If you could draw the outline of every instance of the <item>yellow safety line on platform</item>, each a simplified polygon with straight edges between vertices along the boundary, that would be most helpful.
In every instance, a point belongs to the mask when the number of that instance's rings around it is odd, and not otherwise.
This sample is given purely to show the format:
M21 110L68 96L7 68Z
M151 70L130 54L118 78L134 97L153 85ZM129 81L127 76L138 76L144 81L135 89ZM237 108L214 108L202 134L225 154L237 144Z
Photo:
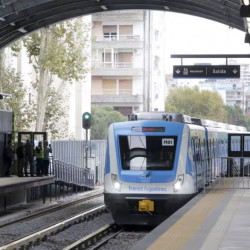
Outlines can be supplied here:
M149 246L148 250L157 250L161 249L168 250L173 250L182 249L187 243L205 220L209 214L218 204L227 192L226 190L214 190L209 193L201 200L190 210L184 215L167 231L162 235L150 246Z

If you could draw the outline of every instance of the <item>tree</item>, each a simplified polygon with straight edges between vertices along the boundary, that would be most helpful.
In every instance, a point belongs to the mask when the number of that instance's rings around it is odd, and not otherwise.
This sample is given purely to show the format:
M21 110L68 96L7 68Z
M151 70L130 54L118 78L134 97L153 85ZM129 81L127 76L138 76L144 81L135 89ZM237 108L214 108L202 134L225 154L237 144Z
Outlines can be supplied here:
M239 106L235 104L234 106L225 105L225 107L224 107L227 112L228 123L236 125L248 127L250 125L249 118L245 115L244 114L242 110Z
M62 138L67 134L68 126L68 120L64 118L66 117L64 116L68 115L67 110L70 108L67 106L65 106L65 99L63 95L58 95L57 91L56 90L51 88L50 93L48 97L48 103L45 114L44 125L44 130L46 131L50 131L51 135L51 139L53 139L53 140ZM55 124L61 124L59 125L55 126L57 125Z
M166 110L171 111L179 112L191 116L223 122L227 120L226 112L223 106L223 101L221 97L217 92L213 92L205 90L206 91L202 91L197 87L192 88L186 87L179 87L181 88L172 89L169 94L167 98L166 105Z
M91 139L106 139L107 137L108 132L108 128L111 123L124 121L128 120L122 114L117 111L114 110L112 106L111 106L92 105L91 110L92 120L91 135Z
M12 95L12 98L8 99L5 99L5 105L9 107L14 113L15 117L15 130L18 131L25 131L29 130L31 125L34 120L35 114L31 104L30 106L27 99L26 96L26 91L24 87L23 82L20 76L20 74L16 73L14 69L10 67L6 67L2 74L1 79L3 93L4 92Z
M2 84L3 86L2 81L3 83L2 78L4 70L4 55L2 51L0 51L0 93L4 92L3 91L3 87ZM6 106L4 100L0 100L0 110L5 110L6 108Z
M36 122L35 131L44 131L49 128L56 127L57 123L55 117L59 115L61 117L66 115L64 107L59 111L59 107L63 97L63 91L67 82L71 83L75 80L77 81L83 78L88 71L88 67L86 67L88 58L86 51L88 45L89 37L85 34L90 30L90 25L85 22L84 23L82 18L76 19L64 22L44 28L37 32L23 39L23 43L27 51L29 57L37 76L36 80L33 84L34 89L37 93L36 109ZM51 98L53 95L53 108L59 112L56 112L51 109ZM61 82L55 87L54 81Z

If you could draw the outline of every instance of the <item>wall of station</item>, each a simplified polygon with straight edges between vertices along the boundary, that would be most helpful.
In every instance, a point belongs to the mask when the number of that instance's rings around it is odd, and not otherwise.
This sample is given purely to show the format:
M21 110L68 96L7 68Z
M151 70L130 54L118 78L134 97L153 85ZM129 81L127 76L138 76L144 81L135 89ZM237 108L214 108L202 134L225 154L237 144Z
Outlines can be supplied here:
M4 170L5 172L4 166L3 155L4 147L9 139L11 138L13 126L13 112L11 111L6 111L0 110L0 177L4 175Z

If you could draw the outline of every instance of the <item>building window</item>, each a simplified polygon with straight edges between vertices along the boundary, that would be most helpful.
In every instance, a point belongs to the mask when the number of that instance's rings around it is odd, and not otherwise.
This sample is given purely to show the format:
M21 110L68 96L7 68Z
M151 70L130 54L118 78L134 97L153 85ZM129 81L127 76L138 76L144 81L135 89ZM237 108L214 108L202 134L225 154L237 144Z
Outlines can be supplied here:
M116 62L117 67L122 68L132 68L133 64L132 66L133 57L133 53L129 52L120 52L117 56L117 64Z
M104 25L103 28L103 35L105 40L116 40L117 38L117 26L115 25Z
M106 95L116 95L116 80L114 79L103 79L103 94Z
M119 28L119 40L122 41L130 40L134 39L133 34L133 25L120 25Z
M132 95L132 80L130 79L131 80L127 79L120 79L119 82L119 95Z

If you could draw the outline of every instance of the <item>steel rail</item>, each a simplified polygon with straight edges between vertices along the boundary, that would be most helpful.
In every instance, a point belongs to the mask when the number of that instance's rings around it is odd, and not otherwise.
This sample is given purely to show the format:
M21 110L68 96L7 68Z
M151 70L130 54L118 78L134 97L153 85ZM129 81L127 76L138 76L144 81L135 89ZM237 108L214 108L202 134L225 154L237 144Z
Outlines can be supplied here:
M92 218L93 216L101 213L105 211L106 210L106 206L104 205L100 205L102 206L99 206L79 214L55 224L45 228L36 232L23 237L0 247L0 250L21 249L25 249L26 246L31 246L31 245L44 239L51 235L55 234L67 228L88 218Z
M81 202L83 202L99 197L103 195L103 191L100 193L98 193L91 196L81 198L77 200L71 201L61 205L57 205L50 208L45 209L41 211L39 211L21 218L15 219L14 221L10 221L1 225L0 224L0 228L2 228L9 225L14 224L18 222L26 221L28 219L35 218L43 215L46 214L60 210L61 210L68 207L75 205Z
M90 249L93 250L97 249L99 248L105 244L111 239L123 231L123 228L121 228L116 224L114 222L104 226L96 231L88 235L72 244L62 249L65 250L72 250L89 248L90 246L95 244L103 238L108 236L107 235L113 232L113 233L110 237L106 238L102 241L92 248Z

